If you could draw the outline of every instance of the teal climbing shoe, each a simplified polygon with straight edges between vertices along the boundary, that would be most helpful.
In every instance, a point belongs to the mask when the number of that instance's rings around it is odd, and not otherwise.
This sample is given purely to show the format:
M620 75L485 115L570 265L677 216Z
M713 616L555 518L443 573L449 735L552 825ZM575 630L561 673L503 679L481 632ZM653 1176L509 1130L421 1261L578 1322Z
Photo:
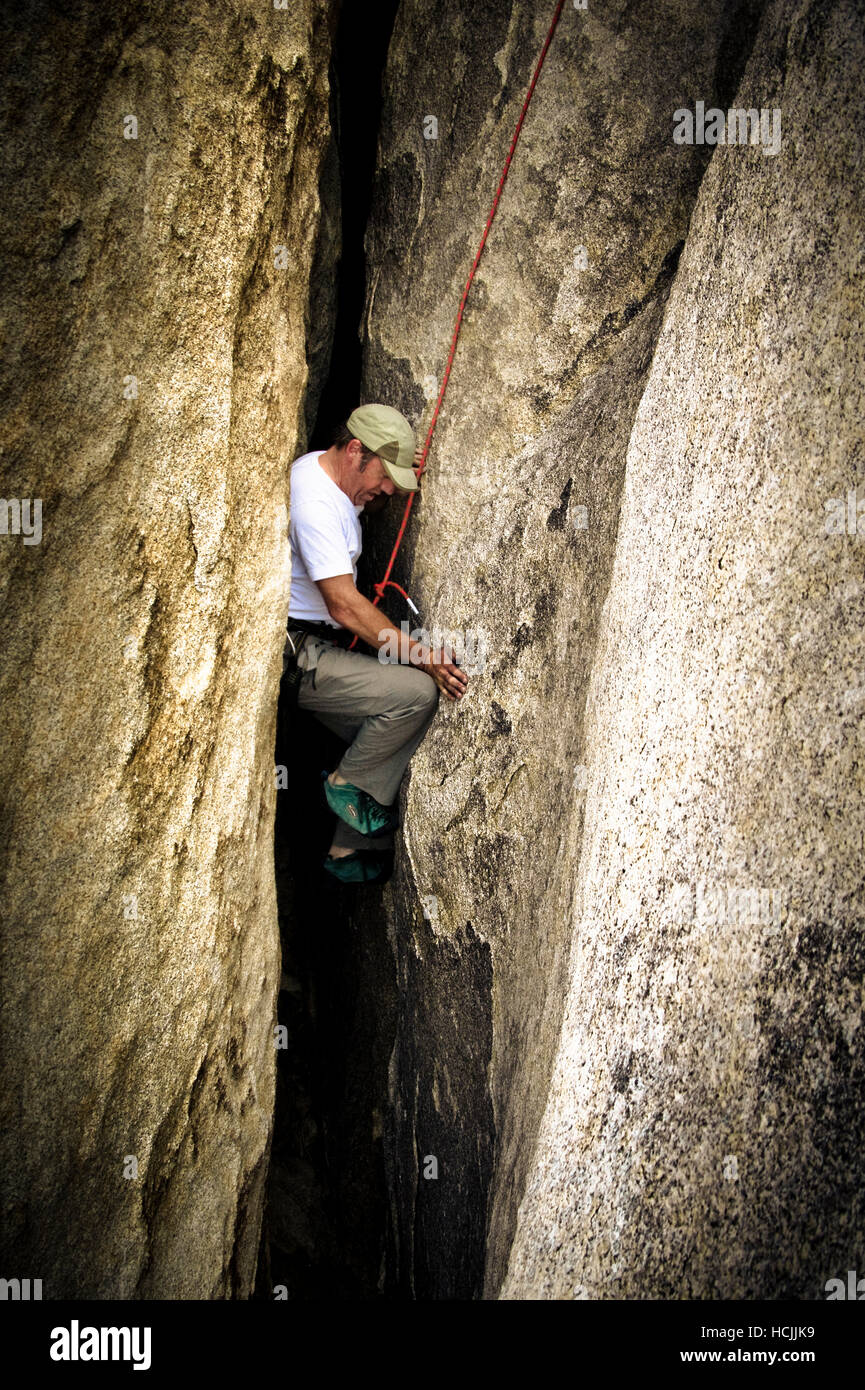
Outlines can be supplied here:
M373 837L387 833L397 825L397 816L393 810L382 805L364 791L349 783L335 786L328 781L328 774L324 771L323 778L326 799L330 808L340 819L363 835Z
M348 855L335 858L329 855L323 861L323 868L334 877L344 883L358 883L375 882L385 875L388 856L375 851L357 850Z

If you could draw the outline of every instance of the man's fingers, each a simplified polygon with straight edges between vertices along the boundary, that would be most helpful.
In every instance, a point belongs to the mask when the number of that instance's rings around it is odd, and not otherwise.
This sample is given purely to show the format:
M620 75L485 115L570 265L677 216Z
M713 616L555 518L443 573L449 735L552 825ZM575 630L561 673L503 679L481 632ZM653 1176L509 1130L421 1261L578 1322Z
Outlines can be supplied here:
M449 696L452 690L459 696L465 694L468 682L467 676L457 667L445 668L441 670L442 680L440 686Z
M433 657L431 664L437 686L448 699L455 702L463 697L467 690L468 676L456 663L454 652L448 658L443 650L438 661Z
M442 679L437 682L440 690L449 700L454 701L461 697L464 692L460 686L453 680L448 681L443 675Z

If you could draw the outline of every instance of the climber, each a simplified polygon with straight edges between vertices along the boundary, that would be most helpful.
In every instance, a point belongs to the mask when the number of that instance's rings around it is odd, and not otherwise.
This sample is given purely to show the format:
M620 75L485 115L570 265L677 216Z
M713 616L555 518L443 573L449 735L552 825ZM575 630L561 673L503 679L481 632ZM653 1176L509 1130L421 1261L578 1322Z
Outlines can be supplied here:
M356 588L357 564L362 542L359 515L376 498L417 491L414 432L405 417L391 407L371 403L353 411L328 450L308 452L292 463L290 481L291 588L283 673L295 702L350 745L333 773L323 773L325 797L338 822L323 868L342 882L370 882L382 877L397 818L393 807L405 769L433 719L441 690L453 702L464 697L468 680L450 648L431 649L395 628ZM379 652L378 657L347 650L353 634ZM381 658L384 645L399 654L396 662Z

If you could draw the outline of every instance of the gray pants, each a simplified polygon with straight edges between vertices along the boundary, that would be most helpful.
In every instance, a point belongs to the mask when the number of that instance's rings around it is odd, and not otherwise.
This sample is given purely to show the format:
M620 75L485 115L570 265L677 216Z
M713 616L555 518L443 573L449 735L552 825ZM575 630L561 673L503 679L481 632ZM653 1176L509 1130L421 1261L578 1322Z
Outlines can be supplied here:
M298 665L305 673L299 689L298 707L308 711L349 746L337 769L339 775L386 806L394 804L408 762L423 739L436 712L440 692L431 677L414 666L380 661L375 657L344 649L309 635L298 658ZM392 835L365 837L337 818L334 845L354 848L385 847L392 845Z

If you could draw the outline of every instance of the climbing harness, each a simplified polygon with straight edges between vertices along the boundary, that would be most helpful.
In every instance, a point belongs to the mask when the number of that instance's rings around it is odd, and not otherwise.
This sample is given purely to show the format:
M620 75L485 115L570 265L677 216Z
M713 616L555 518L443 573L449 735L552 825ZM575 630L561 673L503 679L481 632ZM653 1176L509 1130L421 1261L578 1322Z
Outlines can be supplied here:
M423 448L417 474L419 479L426 465L427 456L447 387L460 333L464 311L469 293L498 205L508 174L511 162L533 94L564 5L564 0L558 0L556 8L523 103L495 195L462 296L455 323L445 370L434 411ZM377 607L389 585L399 591L416 615L418 610L402 587L390 578L391 573L407 527L416 492L411 492L407 498L402 520L383 579L374 585L375 595L373 604ZM357 642L356 636L350 647Z
M287 630L283 658L282 688L288 703L288 709L292 712L297 709L300 685L305 672L299 667L297 660L309 634L289 626Z
M324 622L316 622L289 617L287 627L283 658L282 686L290 711L297 710L300 687L305 672L298 664L298 658L307 640L311 636L330 642L343 649L350 645L348 641L349 634L346 629L334 627Z

